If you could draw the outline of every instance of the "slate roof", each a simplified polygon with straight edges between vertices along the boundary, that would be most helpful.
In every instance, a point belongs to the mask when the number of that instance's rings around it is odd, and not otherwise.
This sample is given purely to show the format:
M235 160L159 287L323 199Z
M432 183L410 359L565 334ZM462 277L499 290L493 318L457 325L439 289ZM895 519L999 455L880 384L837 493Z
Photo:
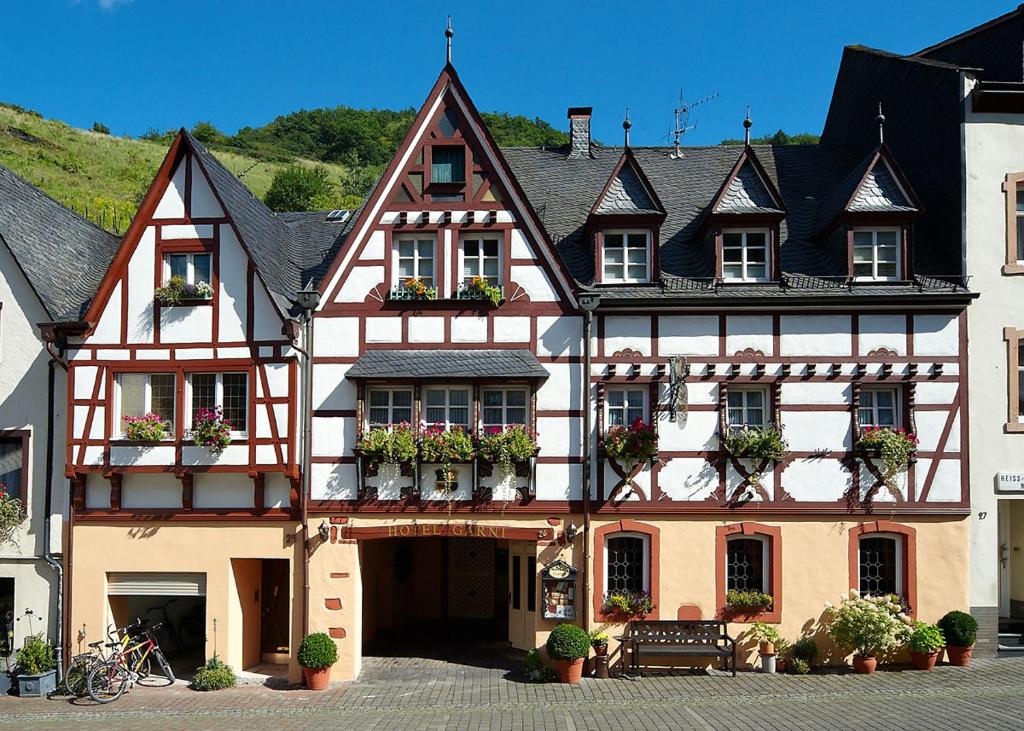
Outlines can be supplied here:
M60 204L4 167L0 165L0 240L9 249L45 308L51 320L55 322L78 321L84 313L119 246L120 238L105 231Z
M367 379L374 378L398 379L405 378L455 379L476 378L511 378L546 379L549 374L530 350L367 350L346 373L347 378Z
M651 197L643 182L632 165L627 161L611 182L603 197L597 203L595 212L599 214L655 214L660 213L658 205Z
M714 209L714 213L782 213L772 194L765 185L751 161L745 160L739 171L733 178Z

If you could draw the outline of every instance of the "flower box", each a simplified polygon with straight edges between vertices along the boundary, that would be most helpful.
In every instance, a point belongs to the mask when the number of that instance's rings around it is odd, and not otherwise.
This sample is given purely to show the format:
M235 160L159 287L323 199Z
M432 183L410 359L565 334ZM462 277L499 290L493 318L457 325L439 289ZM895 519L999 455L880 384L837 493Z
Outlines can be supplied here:
M730 428L722 435L721 442L722 449L734 457L739 458L779 461L784 458L788 450L788 444L782 435L781 429L774 426L752 427Z
M436 287L429 287L420 278L410 277L401 284L394 287L389 291L389 300L406 301L432 301L437 299L437 291Z
M612 426L607 432L600 446L606 458L612 459L620 463L635 464L656 459L658 452L658 440L657 433L653 426L645 423L638 418L629 426Z
M473 277L470 281L459 283L456 288L455 299L460 300L476 300L489 302L494 306L498 306L504 299L504 288L500 285L491 285L484 279L480 277Z
M28 697L41 698L46 697L55 691L57 686L56 670L50 670L39 674L23 675L17 675L18 693L19 697Z

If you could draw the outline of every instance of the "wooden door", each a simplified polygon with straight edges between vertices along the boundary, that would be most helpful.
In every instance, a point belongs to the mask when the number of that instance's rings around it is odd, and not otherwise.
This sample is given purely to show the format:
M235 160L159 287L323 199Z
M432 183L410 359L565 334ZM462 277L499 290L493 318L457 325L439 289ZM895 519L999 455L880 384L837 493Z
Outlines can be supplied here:
M514 541L510 543L509 558L509 640L513 648L522 649L533 649L535 641L535 628L537 597L536 592L536 551L535 544Z

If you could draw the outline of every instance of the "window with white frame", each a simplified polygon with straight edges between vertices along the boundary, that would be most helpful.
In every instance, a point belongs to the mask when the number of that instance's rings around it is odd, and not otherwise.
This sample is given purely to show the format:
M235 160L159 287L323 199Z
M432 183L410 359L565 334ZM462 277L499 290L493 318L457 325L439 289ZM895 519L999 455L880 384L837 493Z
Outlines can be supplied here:
M183 253L167 253L164 257L164 275L163 280L165 284L173 277L181 277L186 284L193 285L203 282L208 284L212 283L212 254L208 252Z
M768 540L766 536L756 536L737 535L728 537L726 544L726 589L744 592L752 592L769 593L768 571L770 562L770 555L768 551Z
M527 389L498 389L484 388L481 394L482 421L484 427L499 427L503 428L513 425L525 425L527 421Z
M736 230L724 231L722 235L722 276L725 281L744 282L768 281L769 277L769 254L768 250L769 232L763 228L755 230Z
M368 394L368 422L370 427L386 427L391 425L412 422L413 414L413 393L411 389L398 389L370 388Z
M1016 230L1016 259L1019 264L1024 264L1024 188L1018 187L1016 190L1016 214L1015 218Z
M888 281L900 279L899 255L900 228L881 228L879 229L854 229L853 274L855 279L862 281Z
M865 388L861 390L858 413L860 426L883 427L897 428L899 422L898 393L896 389L890 388Z
M639 533L616 533L605 538L604 552L605 556L605 593L616 592L626 592L637 593L650 591L650 549L649 536Z
M767 404L767 391L763 388L729 388L727 395L727 425L731 428L762 428L768 425Z
M603 281L613 283L629 283L648 282L650 278L650 233L646 231L606 231L603 235L602 257L603 263Z
M175 373L120 373L116 379L119 392L119 408L117 427L123 435L125 431L125 417L141 417L147 414L155 414L170 425L170 430L173 434L175 419Z
M462 237L462 260L463 282L469 282L475 277L480 277L493 287L501 284L500 267L500 260L501 238L495 235L468 235Z
M647 390L640 388L629 388L613 387L606 390L606 410L608 426L629 426L638 420L647 422Z
M246 373L194 373L189 375L189 382L191 394L191 414L192 420L201 409L212 410L222 407L224 419L230 424L232 433L246 433L248 424L248 377Z
M903 595L903 542L901 536L889 534L871 533L859 537L858 558L859 592L863 595Z
M393 267L396 274L396 279L393 286L401 286L409 279L419 279L429 288L434 287L435 238L420 236L418 237L397 237L393 243Z
M450 388L436 387L424 389L425 415L425 420L428 426L438 425L446 429L461 427L465 430L469 430L471 403L470 390L466 388Z

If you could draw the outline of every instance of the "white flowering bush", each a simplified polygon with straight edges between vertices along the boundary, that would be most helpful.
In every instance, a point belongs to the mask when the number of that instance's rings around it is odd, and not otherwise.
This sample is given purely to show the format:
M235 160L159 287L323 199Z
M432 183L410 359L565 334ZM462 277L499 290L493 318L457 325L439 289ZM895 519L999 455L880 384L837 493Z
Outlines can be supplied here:
M828 630L837 645L860 656L868 657L901 647L908 639L912 622L897 597L889 595L883 596L862 596L855 590L851 589L848 595L843 597L838 606L826 605L826 613L828 617Z

